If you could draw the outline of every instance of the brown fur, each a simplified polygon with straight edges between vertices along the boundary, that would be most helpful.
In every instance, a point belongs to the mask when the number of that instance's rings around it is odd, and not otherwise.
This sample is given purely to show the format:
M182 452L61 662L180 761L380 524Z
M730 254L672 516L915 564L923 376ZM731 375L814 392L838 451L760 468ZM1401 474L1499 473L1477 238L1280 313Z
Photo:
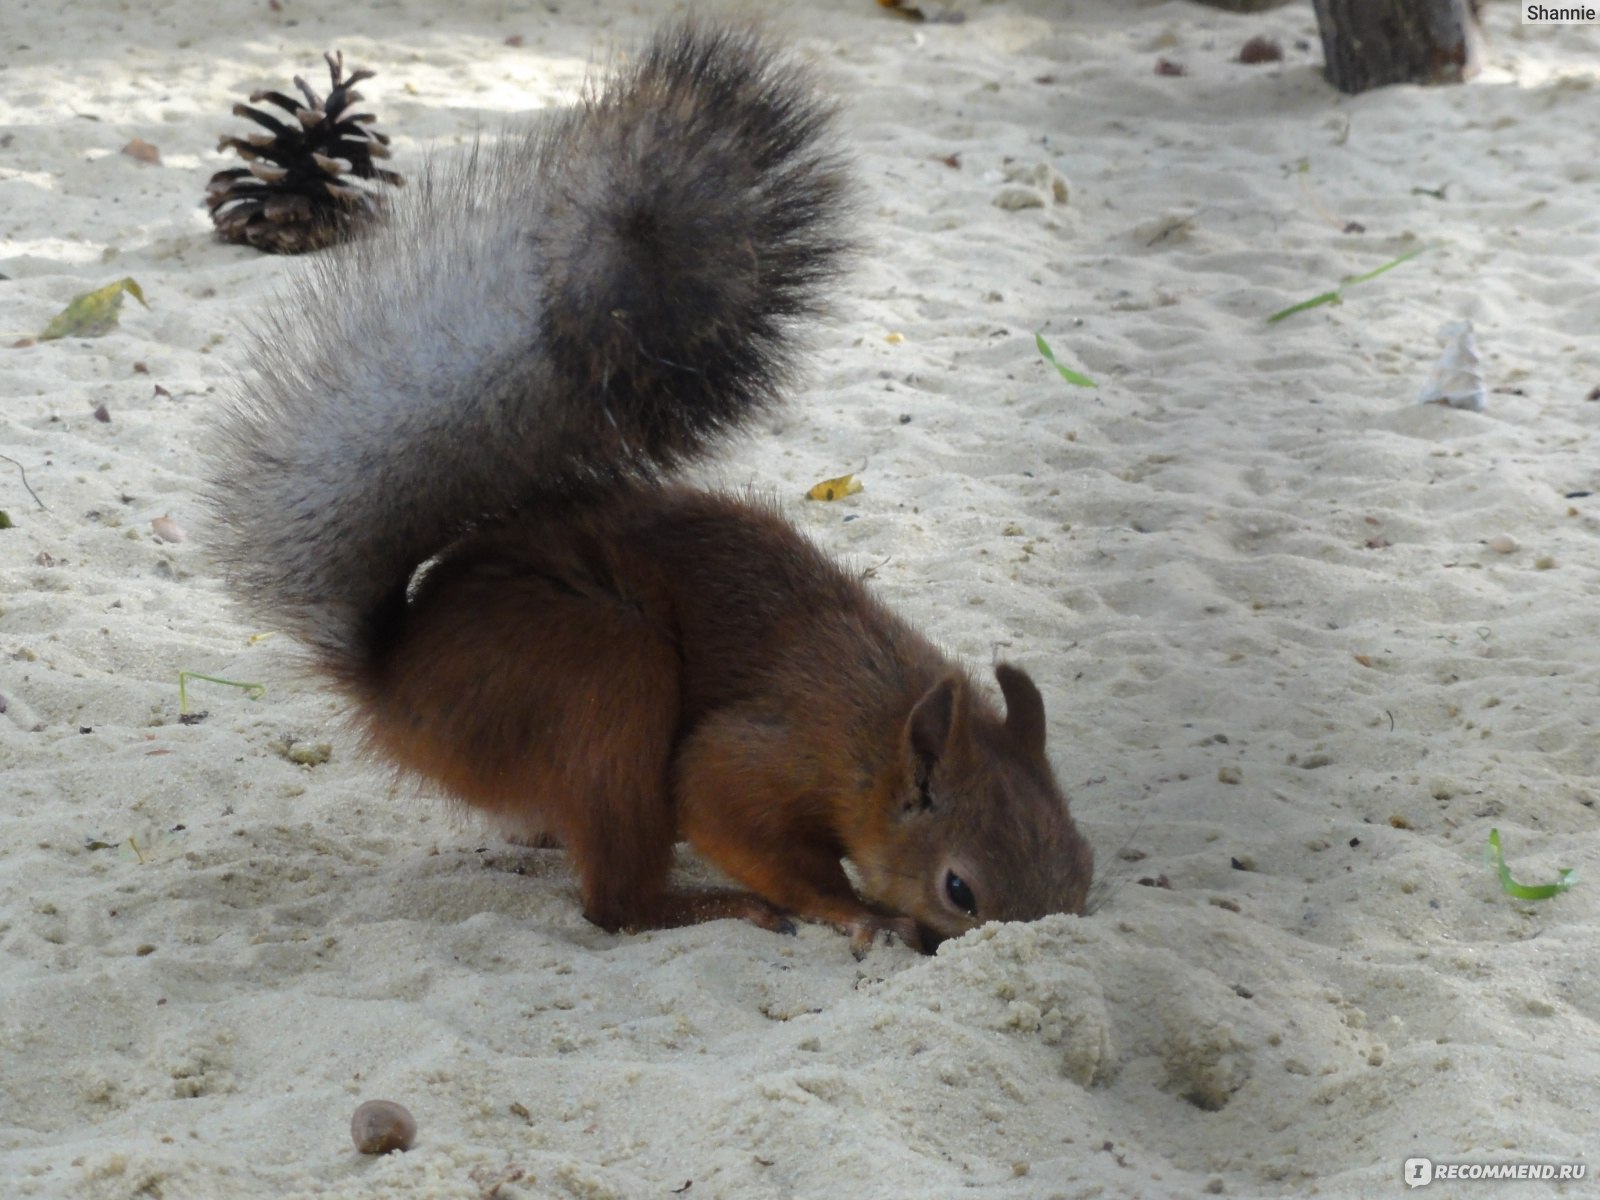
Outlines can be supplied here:
M878 928L929 944L977 924L938 898L945 860L962 860L980 897L979 917L1024 918L1081 909L1093 867L1089 848L1074 829L1043 755L1042 708L1022 673L1026 690L1005 722L973 682L772 512L736 498L669 487L624 490L610 502L555 516L527 513L465 540L428 568L386 645L344 681L375 749L512 827L551 834L567 849L581 878L586 916L608 929L641 929L732 915L780 929L786 913L831 922L867 941ZM667 887L671 846L680 836L752 894L679 895ZM919 746L913 745L913 714L930 694L950 700ZM857 897L840 860L850 858L877 907ZM930 805L922 806L918 775L935 779ZM1044 859L1034 867L1016 861L1019 853Z
M675 485L672 471L776 401L795 356L792 322L816 310L844 251L845 171L829 140L830 111L806 75L752 35L687 23L667 28L636 62L576 109L421 174L369 237L337 248L266 317L241 394L222 416L213 488L220 560L260 614L297 637L348 696L373 751L533 839L560 842L580 873L586 915L606 929L644 929L732 915L784 930L792 915L840 924L863 946L881 929L926 946L985 921L1081 911L1093 864L1045 761L1043 702L1023 673L999 666L1004 717L982 689L765 506ZM684 837L746 890L683 894L668 885L672 846Z

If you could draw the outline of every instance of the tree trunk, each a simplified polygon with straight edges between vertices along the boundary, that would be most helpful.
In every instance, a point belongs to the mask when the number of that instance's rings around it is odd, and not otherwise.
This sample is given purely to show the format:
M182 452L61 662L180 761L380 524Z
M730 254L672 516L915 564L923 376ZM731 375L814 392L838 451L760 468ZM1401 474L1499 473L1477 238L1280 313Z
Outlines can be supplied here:
M1457 83L1471 77L1478 68L1480 34L1475 19L1476 4L1465 0L1313 0L1323 42L1327 79L1348 95L1394 83Z

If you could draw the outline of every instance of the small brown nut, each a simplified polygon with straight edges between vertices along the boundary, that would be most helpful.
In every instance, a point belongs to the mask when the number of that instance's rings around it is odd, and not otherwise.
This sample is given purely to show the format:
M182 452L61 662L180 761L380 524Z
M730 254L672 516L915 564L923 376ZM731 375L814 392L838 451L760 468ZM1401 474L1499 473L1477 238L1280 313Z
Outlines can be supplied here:
M1240 63L1250 65L1283 61L1284 55L1281 45L1273 39L1262 36L1256 36L1247 41L1241 49L1238 59Z
M385 1100L367 1100L358 1107L351 1120L351 1135L357 1149L363 1154L382 1155L398 1150L407 1151L412 1147L417 1130L416 1122L407 1109L397 1103Z

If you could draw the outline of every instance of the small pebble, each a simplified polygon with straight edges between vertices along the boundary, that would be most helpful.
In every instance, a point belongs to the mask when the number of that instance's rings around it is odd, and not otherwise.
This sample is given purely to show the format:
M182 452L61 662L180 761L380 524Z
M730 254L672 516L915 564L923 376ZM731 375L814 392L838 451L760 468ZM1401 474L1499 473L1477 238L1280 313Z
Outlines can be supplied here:
M359 1152L370 1155L383 1155L397 1150L406 1151L412 1147L417 1130L416 1121L406 1108L394 1102L383 1100L368 1100L358 1107L351 1120L351 1136Z
M1283 49L1279 43L1273 39L1262 36L1256 36L1247 41L1241 49L1238 59L1240 63L1251 65L1282 61L1284 57Z
M180 543L185 541L187 537L186 532L169 516L164 516L153 519L150 524L152 531L160 540L170 543Z
M1490 550L1500 554L1510 554L1519 549L1519 544L1514 538L1506 534L1498 534L1488 538L1486 544Z
M121 149L121 153L144 163L158 166L162 164L161 154L158 147L139 138L135 137Z
M1019 211L1032 208L1043 208L1047 205L1043 193L1033 188L1013 186L1004 188L995 195L992 204L1006 211Z
M1071 189L1065 176L1048 163L1013 163L1005 168L1003 178L1007 185L993 199L994 204L1003 209L1013 211L1030 208L1044 208L1054 204L1067 204Z
M285 758L298 765L313 766L321 765L330 761L332 749L331 743L325 742L312 743L298 742L285 748Z

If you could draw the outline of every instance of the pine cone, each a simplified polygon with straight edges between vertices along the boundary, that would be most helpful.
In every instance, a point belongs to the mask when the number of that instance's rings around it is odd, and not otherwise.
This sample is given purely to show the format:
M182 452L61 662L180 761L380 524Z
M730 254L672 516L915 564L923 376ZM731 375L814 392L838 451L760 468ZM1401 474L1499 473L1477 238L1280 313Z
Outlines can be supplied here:
M382 211L383 197L378 190L362 186L354 180L373 180L398 187L403 181L399 174L376 166L373 160L389 158L388 137L365 127L375 120L371 114L350 111L362 98L353 87L375 73L358 69L344 80L342 52L324 54L330 70L331 89L325 102L298 76L293 81L305 99L304 103L276 91L258 91L249 96L252 103L267 101L291 115L287 122L264 110L236 103L233 113L256 122L268 132L220 138L218 150L233 149L249 166L216 172L207 184L206 199L219 238L275 253L298 253L319 249L347 236Z

